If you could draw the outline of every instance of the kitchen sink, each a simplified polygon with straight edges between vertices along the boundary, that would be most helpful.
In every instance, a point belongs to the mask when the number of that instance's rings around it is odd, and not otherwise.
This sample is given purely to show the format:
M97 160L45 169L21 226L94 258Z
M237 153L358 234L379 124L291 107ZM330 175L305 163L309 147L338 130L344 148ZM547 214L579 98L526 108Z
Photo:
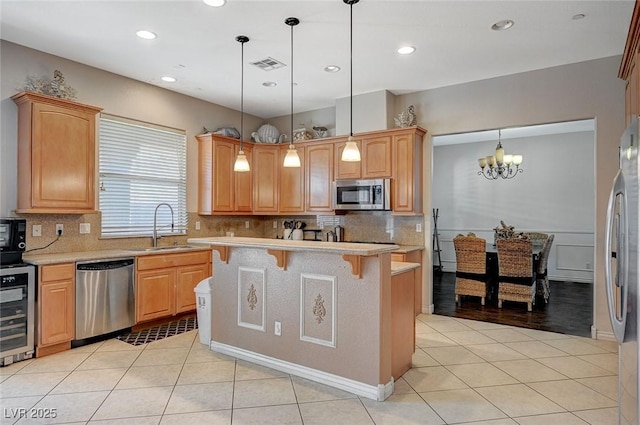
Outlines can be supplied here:
M142 252L163 251L180 250L184 250L196 248L196 247L189 245L173 245L171 246L152 247L148 248L135 248L128 250L131 251Z

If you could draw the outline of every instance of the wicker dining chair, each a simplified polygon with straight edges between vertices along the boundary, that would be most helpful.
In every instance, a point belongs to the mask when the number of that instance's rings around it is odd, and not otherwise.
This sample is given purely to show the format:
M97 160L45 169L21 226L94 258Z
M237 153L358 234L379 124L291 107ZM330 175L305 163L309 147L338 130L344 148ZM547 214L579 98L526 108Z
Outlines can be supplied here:
M532 244L531 240L517 239L497 240L498 262L499 273L498 282L498 307L502 309L502 304L503 300L521 302L527 302L527 311L532 311L532 307L535 302L535 292L536 274L533 267Z
M486 240L473 236L458 236L453 239L456 256L456 272L455 295L455 302L458 303L461 295L476 296L481 298L481 305L485 305L485 301L487 294L487 285L488 279L486 267Z
M539 257L536 270L537 277L536 278L536 294L544 297L545 303L547 303L550 295L550 290L549 281L547 273L547 265L550 251L554 238L554 234L550 234L546 240Z

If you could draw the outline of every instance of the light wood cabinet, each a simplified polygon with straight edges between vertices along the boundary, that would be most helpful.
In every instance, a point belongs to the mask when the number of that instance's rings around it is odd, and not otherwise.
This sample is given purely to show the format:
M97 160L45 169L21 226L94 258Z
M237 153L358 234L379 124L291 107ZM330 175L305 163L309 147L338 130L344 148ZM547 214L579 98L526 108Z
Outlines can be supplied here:
M621 64L618 73L618 77L626 81L625 94L625 124L629 126L632 116L640 114L640 73L638 68L638 64L640 60L640 2L636 1L628 33L624 52Z
M257 145L254 148L253 158L254 194L254 206L253 211L260 213L277 213L278 211L279 165L279 148L267 145L263 146Z
M319 212L332 211L332 191L334 151L334 147L333 143L324 143L320 144L311 144L306 146L306 159L305 163L306 173L306 211L311 212Z
M135 292L136 312L136 323L167 317L196 310L194 288L201 280L211 275L211 250L186 253L150 255L138 257L136 267L136 288Z
M400 132L392 135L392 184L391 203L393 212L397 214L422 214L423 167L422 166L422 147L425 130L415 127L409 130Z
M75 263L63 263L51 265L43 265L39 267L38 276L37 330L36 357L46 355L65 350L70 348L70 343L75 335Z
M344 179L359 179L362 177L361 166L361 162L350 162L341 160L342 154L347 141L345 140L336 142L334 147L335 155L334 160L335 176L335 180ZM354 139L362 156L362 152L361 139Z
M233 171L236 156L239 149L239 141L225 136L206 134L196 136L198 143L198 214L205 215L243 213L251 213L253 209L252 202L253 190L252 171L239 173ZM252 146L245 143L243 149L251 165L252 163Z
M279 199L279 212L284 213L301 213L305 211L305 165L306 148L302 146L296 146L297 151L301 162L301 167L289 168L282 165L289 146L280 146L278 162L279 168L279 183L278 187Z
M391 280L391 341L392 349L391 353L392 371L392 375L396 380L412 367L412 356L415 350L415 317L413 313L414 297L414 281L415 277L413 269L405 272L392 275Z
M367 137L362 139L361 157L362 167L362 179L383 178L389 178L392 174L392 148L391 150L392 139L392 135L379 135L381 136Z
M421 264L419 268L414 269L415 279L415 288L414 286L415 302L414 311L416 316L422 313L422 308L422 249L416 250L405 253L391 253L391 261L408 262Z
M30 92L21 92L12 97L18 108L18 196L17 213L28 213L84 214L96 212L95 197L96 116L102 109L91 106Z

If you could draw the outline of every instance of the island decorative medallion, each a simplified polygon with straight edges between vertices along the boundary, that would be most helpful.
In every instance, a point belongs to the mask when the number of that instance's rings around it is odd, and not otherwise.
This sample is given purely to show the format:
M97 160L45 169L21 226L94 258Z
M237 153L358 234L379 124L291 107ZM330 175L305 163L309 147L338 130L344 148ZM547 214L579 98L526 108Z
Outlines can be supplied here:
M337 300L337 276L311 273L301 273L300 302L300 340L311 343L329 347L336 348Z
M247 300L249 304L249 308L252 310L255 310L258 299L257 300L256 290L253 283L249 289L249 293L247 297Z
M324 301L321 295L319 293L315 299L315 304L313 309L313 313L316 318L317 319L315 319L318 324L321 324L323 320L326 315L326 310L324 305Z
M238 266L238 273L237 298L238 320L238 326L263 332L266 332L266 269Z

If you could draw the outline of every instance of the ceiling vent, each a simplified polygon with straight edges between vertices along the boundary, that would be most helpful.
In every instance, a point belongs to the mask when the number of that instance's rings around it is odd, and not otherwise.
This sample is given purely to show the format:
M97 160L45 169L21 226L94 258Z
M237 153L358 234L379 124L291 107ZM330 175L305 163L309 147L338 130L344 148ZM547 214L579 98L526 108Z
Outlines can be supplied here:
M274 70L286 66L285 64L277 60L270 57L268 57L259 61L251 62L251 65L253 65L263 70L268 71Z

